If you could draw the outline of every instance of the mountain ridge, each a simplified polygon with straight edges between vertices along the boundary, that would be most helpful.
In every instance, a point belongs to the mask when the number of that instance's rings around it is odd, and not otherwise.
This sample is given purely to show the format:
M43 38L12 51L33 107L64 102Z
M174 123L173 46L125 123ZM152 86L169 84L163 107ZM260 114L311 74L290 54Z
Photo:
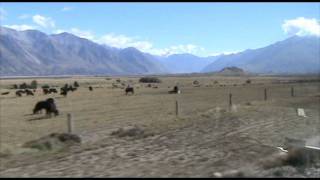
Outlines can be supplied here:
M178 54L174 54L167 56L159 56L148 53L142 52L133 47L129 47L121 49L102 44L99 44L84 38L66 32L48 35L38 30L30 30L20 31L0 26L0 76L40 75L130 75L200 73L216 72L226 67L235 67L240 68L249 73L280 74L301 73L318 73L320 70L320 48L319 37L309 36L303 37L295 36L282 40L261 48L253 49L248 49L244 51L228 55L222 54L215 56L201 57L188 53Z

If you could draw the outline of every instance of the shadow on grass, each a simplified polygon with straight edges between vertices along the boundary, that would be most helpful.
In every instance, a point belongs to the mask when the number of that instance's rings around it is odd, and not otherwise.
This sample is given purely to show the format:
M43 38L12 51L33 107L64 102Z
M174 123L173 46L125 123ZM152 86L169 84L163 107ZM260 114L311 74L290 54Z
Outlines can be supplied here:
M33 121L37 120L50 119L50 116L44 116L40 117L37 117L26 120L28 121Z

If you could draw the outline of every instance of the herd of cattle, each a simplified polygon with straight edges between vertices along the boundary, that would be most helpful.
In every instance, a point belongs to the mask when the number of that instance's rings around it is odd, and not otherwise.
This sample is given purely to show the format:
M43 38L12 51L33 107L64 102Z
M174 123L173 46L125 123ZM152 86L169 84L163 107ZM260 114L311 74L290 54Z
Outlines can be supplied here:
M59 115L59 112L53 98L49 98L44 101L38 101L35 105L33 110L33 114L38 114L42 112L42 110L46 110L46 115L51 117L51 114L54 114L55 116ZM73 87L72 85L65 84L64 86L60 88L60 95L62 95L65 97L67 96L68 92L73 92L77 90L77 87ZM20 89L15 92L16 96L20 97L24 94L32 96L36 93L36 89L31 90L29 89ZM50 94L53 93L58 93L58 90L55 88L46 87L42 87L42 91L44 95ZM128 93L134 94L134 87L132 87L128 85L125 89L125 94L128 95ZM169 94L176 93L176 94L180 94L180 90L179 90L178 86L174 86L174 90L168 91ZM10 93L11 92L3 92L5 93L1 93L1 95L6 95ZM93 91L93 87L89 85L89 91ZM147 87L151 87L154 88L149 83Z

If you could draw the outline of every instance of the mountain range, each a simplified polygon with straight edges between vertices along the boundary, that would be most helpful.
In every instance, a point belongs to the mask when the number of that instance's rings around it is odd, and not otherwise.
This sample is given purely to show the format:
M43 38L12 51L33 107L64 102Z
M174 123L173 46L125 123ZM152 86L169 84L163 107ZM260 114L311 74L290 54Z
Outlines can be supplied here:
M83 38L81 38L69 33L64 33L48 35L36 30L17 31L6 27L0 27L0 76L29 76L52 75L128 75L151 74L185 73L204 72L216 72L226 67L239 67L247 72L279 74L284 73L319 73L320 67L320 50L319 37L311 36L300 37L296 36L287 39L259 49L249 50L234 54L204 57L200 57L190 54L175 54L165 57L144 53L132 47L121 49L99 44Z
M223 56L203 69L202 72L207 72L218 71L225 67L230 66L235 66L243 69L248 72L254 73L273 74L295 74L316 73L320 73L320 38L315 36L306 36L302 37L298 36L294 36L285 40L277 42L268 46L261 48L253 50L248 50L235 54Z

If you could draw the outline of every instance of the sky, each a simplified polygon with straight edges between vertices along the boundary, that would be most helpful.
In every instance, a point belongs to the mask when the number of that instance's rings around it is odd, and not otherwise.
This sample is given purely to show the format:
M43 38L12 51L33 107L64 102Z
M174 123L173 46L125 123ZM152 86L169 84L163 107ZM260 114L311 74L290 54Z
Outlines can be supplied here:
M201 3L116 3L105 2L87 3L82 2L64 3L50 3L46 2L38 3L28 3L14 2L8 3L0 2L0 25L18 30L36 29L47 34L56 34L64 32L68 32L95 42L119 48L134 47L144 52L164 56L179 53L190 53L201 57L223 54L235 53L249 49L257 49L285 39L294 35L304 36L309 35L320 36L320 3L248 3L219 3L215 2Z

